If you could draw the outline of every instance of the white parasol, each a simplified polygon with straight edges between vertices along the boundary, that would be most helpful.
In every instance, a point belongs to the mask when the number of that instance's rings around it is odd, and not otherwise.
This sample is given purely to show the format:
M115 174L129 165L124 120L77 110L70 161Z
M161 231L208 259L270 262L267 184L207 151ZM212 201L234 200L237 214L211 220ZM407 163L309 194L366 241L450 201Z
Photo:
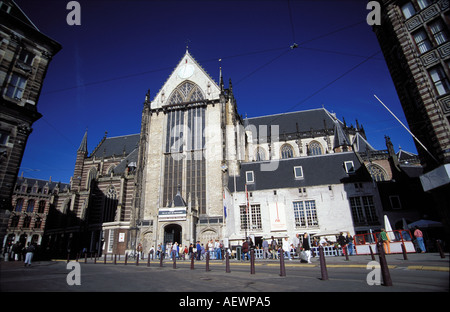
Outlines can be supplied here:
M387 216L388 215L384 215L385 230L386 230L388 236L391 241L395 240L395 236L392 229L391 225Z

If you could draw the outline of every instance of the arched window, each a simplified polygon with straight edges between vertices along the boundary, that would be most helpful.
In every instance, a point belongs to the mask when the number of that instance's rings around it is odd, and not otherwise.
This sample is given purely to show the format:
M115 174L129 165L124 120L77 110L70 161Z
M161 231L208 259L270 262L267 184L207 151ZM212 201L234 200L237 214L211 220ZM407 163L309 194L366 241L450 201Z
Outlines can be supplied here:
M380 167L381 166L374 164L370 164L372 165L368 165L367 168L372 177L373 180L376 181L381 182L379 181L384 181L387 179L387 175L384 169Z
M46 201L42 200L40 202L39 200L38 213L44 213L45 211Z
M266 160L266 154L264 148L258 147L256 150L255 156L255 160L258 161L262 161Z
M308 146L308 155L312 156L317 155L321 155L323 154L322 150L322 146L319 142L315 141L312 141Z
M281 148L281 158L284 159L293 158L294 154L293 147L289 144L284 144Z
M86 183L86 189L88 190L90 189L92 180L96 179L97 177L97 169L94 167L92 167L89 171Z
M169 98L168 103L169 105L178 104L185 102L191 102L203 100L205 98L199 86L194 83L190 81L185 81L176 88L172 93Z
M34 208L35 202L34 200L28 200L27 208L26 212L33 212Z
M19 198L18 200L17 198L15 210L17 212L21 212L23 206L24 200L23 198Z
M105 200L103 218L103 222L110 222L114 221L117 207L118 203L117 197L117 193L114 187L115 186L111 186L108 191L107 191Z

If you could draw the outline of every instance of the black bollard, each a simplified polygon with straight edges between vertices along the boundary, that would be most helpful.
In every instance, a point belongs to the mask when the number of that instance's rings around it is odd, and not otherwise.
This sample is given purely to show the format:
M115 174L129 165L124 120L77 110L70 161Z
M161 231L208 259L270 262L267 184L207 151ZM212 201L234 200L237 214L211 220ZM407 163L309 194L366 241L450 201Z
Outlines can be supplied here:
M326 262L323 249L323 246L319 246L319 256L321 272L321 280L328 280L328 275L326 266Z
M253 248L250 252L250 274L255 274L255 256Z
M440 240L436 240L436 244L438 248L440 255L440 256L442 259L446 257L445 256L444 252L440 243Z
M230 273L231 272L230 268L229 259L229 255L228 251L224 251L226 252L225 258L226 256L226 273Z
M70 262L70 255L68 252L67 257L67 263Z
M163 267L163 262L164 252L161 252L160 255L160 267Z
M191 257L191 262L190 269L193 270L194 270L194 262L195 254L192 254Z
M94 264L96 264L97 260L97 255L98 257L97 253L95 253L94 260Z
M87 263L87 253L85 253L85 263Z
M284 252L281 248L280 257L280 276L286 276L285 266L284 259Z
M405 246L403 242L402 242L401 246L403 255L403 259L405 260L409 260L408 259Z
M349 261L348 251L348 247L346 244L343 250L343 253L345 250L345 259L346 257L345 261Z
M369 245L369 248L372 260L374 261L375 259L374 253L373 252L372 247L373 246Z
M107 261L106 253L104 256L104 264L106 264L106 259Z
M173 269L176 269L176 253L174 252L172 253L173 265Z
M150 267L150 253L149 251L147 263L147 267Z
M209 251L207 251L206 254L206 269L204 270L209 271L210 271L209 266Z
M125 256L125 260L124 264L127 265L128 255L128 253L126 253Z
M118 255L114 254L114 263L116 266L117 262L117 256Z
M140 265L139 264L139 254L136 258L136 266Z
M377 245L377 246L379 253L379 258L380 262L381 272L383 278L384 286L392 286L392 282L389 271L387 263L383 246L381 242L380 241Z

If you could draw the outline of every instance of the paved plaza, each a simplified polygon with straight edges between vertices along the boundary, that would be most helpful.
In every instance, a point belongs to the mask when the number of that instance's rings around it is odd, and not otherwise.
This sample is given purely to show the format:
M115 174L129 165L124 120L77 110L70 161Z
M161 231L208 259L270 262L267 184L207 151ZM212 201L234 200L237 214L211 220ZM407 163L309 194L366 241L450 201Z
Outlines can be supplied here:
M287 292L342 292L449 292L449 254L442 259L438 253L428 253L424 254L408 254L406 261L401 254L387 255L388 271L392 281L392 286L377 285L370 281L375 279L373 267L367 266L372 260L371 255L350 256L348 262L343 256L335 257L325 257L328 280L322 280L323 272L318 258L313 258L311 264L301 263L297 260L285 261L284 276L280 276L281 270L279 260L256 260L253 275L249 261L230 260L229 272L226 272L226 261L213 260L209 261L209 271L206 270L206 261L195 261L193 270L190 261L177 260L174 268L173 260L165 260L161 268L159 260L150 261L150 266L145 259L136 264L135 260L128 260L126 264L123 258L114 260L108 257L106 263L102 259L84 258L78 261L78 272L64 260L35 262L29 267L24 267L23 262L0 262L0 291L5 292L170 292L195 293L222 292L262 292L266 293ZM78 285L74 282L76 272L79 276ZM380 261L376 254L375 261ZM368 279L369 273L372 279Z

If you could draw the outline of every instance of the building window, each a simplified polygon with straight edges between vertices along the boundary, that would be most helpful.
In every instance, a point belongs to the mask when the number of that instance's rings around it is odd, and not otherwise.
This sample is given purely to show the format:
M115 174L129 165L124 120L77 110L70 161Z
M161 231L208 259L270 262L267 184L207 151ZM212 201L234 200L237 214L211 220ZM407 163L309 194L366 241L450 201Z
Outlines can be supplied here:
M406 19L407 19L414 15L416 12L412 3L410 2L407 3L401 7L402 12Z
M443 20L438 19L429 24L429 27L435 41L436 41L437 45L441 45L449 40L449 36L446 28L442 21Z
M393 209L400 209L402 208L400 198L398 195L392 195L394 196L389 196L389 198L392 210Z
M46 202L42 200L42 201L39 202L38 211L38 213L44 213L46 204Z
M33 212L34 208L35 202L34 200L29 200L28 203L26 212Z
M118 203L116 191L114 187L111 187L108 191L106 195L106 197L104 205L103 222L112 222L115 220L115 216Z
M295 179L302 179L303 177L303 173L302 166L296 166L295 165L294 170Z
M353 221L355 225L372 225L379 224L374 203L373 200L373 196L363 196L359 197L350 197L350 203Z
M240 205L240 210L241 230L245 230L246 229L250 231L255 231L262 230L261 212L260 205L258 204L253 204L255 205L250 205L250 210L248 210L246 205Z
M316 141L312 141L308 146L308 155L312 156L317 155L322 155L322 147L320 143Z
M345 169L347 173L354 173L355 171L354 165L353 161L345 161L344 164Z
M113 251L114 239L114 229L110 229L109 232L108 247L107 252L111 253Z
M25 216L23 223L23 228L29 228L31 223L31 216Z
M442 68L442 67L438 66L430 70L429 73L437 92L439 95L443 95L449 92L450 90L450 84L448 79L445 73Z
M17 228L19 223L20 217L20 216L16 215L11 218L11 222L10 227L15 228L16 226Z
M9 132L3 131L0 130L0 145L6 145L8 143L9 139Z
M258 147L256 151L256 156L255 154L256 158L255 156L256 161L262 161L266 160L265 150L263 148L259 147Z
M418 4L420 8L420 9L424 9L430 5L431 5L431 0L417 0Z
M16 99L20 99L22 98L25 87L26 82L26 78L22 76L15 74L13 74L11 78L10 82L7 88L6 95L11 98Z
M246 183L254 183L254 172L252 171L246 171Z
M318 221L316 208L315 201L313 200L311 201L294 201L293 204L295 224L295 228L299 228L318 227Z
M414 39L419 50L421 54L422 54L428 51L432 48L432 46L425 31L426 30L421 29L413 34Z
M370 165L367 168L373 180L378 182L383 181L384 181L387 179L387 175L385 171L379 166L374 164Z
M288 144L284 144L281 148L281 158L284 159L293 158L293 150L292 146Z
M17 198L15 210L17 212L21 212L22 210L23 205L24 201L24 199L23 198L19 198L18 200Z
M42 224L42 219L39 217L38 216L35 220L34 228L36 229L40 229Z

